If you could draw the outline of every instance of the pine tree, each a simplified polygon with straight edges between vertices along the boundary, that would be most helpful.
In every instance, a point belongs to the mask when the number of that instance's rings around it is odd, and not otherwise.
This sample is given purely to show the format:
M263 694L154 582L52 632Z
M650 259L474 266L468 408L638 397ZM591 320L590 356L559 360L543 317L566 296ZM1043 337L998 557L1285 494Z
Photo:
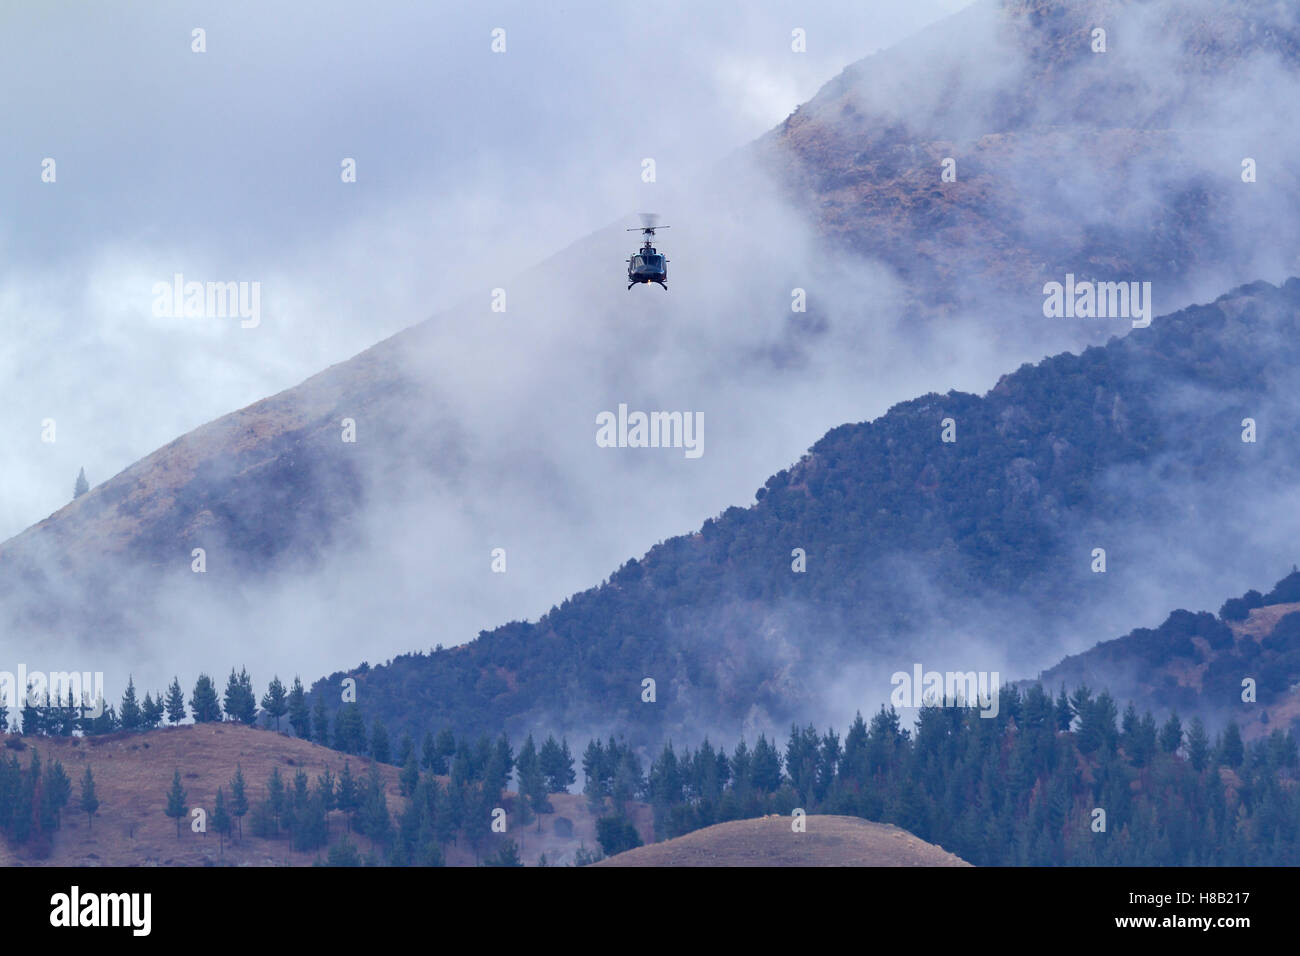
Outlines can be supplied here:
M197 680L189 703L191 715L196 723L217 722L222 719L221 707L216 688L210 677L205 674L200 674Z
M278 767L274 767L266 785L267 799L275 824L279 827L286 808L285 789Z
M155 698L147 691L141 709L141 726L148 731L157 728L162 721L164 714L164 707L161 695Z
M165 705L166 718L174 726L179 724L186 717L185 706L185 699L178 678L174 677L166 698Z
M216 794L212 822L213 827L219 835L219 854L224 856L224 840L232 831L232 822L230 814L227 809L223 788L219 787Z
M312 736L311 717L306 701L305 691L299 677L295 676L287 701L287 711L292 729L300 739L310 740ZM262 707L266 707L265 700Z
M1187 744L1189 761L1195 771L1199 772L1205 769L1208 763L1210 754L1210 747L1208 735L1201 719L1197 716L1193 718L1188 733Z
M330 721L325 700L325 694L322 692L317 694L313 709L313 735L311 739L323 746L330 746L331 737L330 732ZM335 740L335 747L341 750L346 749Z
M175 819L178 840L181 834L181 819L186 815L188 808L186 804L186 791L182 788L179 770L176 770L169 790L166 797L166 804L165 815Z
M258 711L257 698L253 688L251 678L245 668L241 667L238 682L240 692L237 718L246 725L251 726L255 725Z
M242 668L238 676L232 668L224 695L224 708L228 720L252 726L256 718L256 700L247 671Z
M275 730L279 731L279 719L288 712L289 707L286 690L276 674L268 686L268 690L261 700L262 708L265 715L275 721ZM298 688L301 694L301 684L299 683Z
M142 722L142 712L137 700L132 676L128 676L128 684L122 700L120 715L120 722L123 730L133 731L141 728Z
M47 766L42 786L42 825L47 831L57 829L61 823L61 813L71 797L71 783L60 761L54 760Z
M351 702L342 705L336 713L335 718L334 745L337 749L349 754L364 755L367 751L367 743L364 719L356 702Z
M84 466L79 471L77 478L74 484L74 500L88 492L89 488L89 484L84 471Z
M408 797L413 795L419 782L419 766L412 751L408 758L399 777L400 790L401 796Z
M230 782L231 790L231 813L235 821L239 838L242 841L242 818L249 812L249 804L246 792L246 783L242 773L242 768L238 763L236 773Z
M547 793L567 793L569 786L576 782L573 758L568 752L567 739L562 746L549 734L539 751L539 768L544 778Z
M360 804L359 792L357 783L350 769L350 763L346 761L339 779L337 797L336 802L339 810L345 813L348 823L349 832L351 832L353 824L353 818Z
M23 706L21 712L21 733L25 736L36 736L44 733L44 715L39 704L38 695L35 691L33 685L29 683L23 698Z
M449 773L450 766L449 761L456 752L457 746L455 738L450 728L444 727L439 733L435 742L436 758L430 768L434 774L444 775Z
M1242 766L1244 758L1244 747L1239 727L1235 721L1230 721L1225 729L1218 749L1217 762L1220 766L1227 766L1235 769Z
M100 803L96 794L94 781L90 766L88 765L81 781L79 808L88 815L88 829L93 829L93 817L97 813Z
M538 826L540 830L540 815L553 810L548 801L546 780L541 770L540 759L532 736L530 733L519 753L515 766L521 803L526 809L539 816Z
M373 724L370 747L370 753L374 760L384 763L389 763L391 755L387 730L380 719L376 718Z

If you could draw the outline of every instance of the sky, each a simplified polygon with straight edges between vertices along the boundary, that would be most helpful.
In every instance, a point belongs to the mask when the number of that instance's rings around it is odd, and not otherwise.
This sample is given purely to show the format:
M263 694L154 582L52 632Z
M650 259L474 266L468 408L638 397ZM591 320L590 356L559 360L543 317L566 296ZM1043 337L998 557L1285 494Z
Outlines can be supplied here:
M65 504L81 466L93 486L199 424L286 388L489 285L496 286L568 244L652 201L641 179L642 159L653 157L661 184L685 180L713 166L781 120L848 64L964 6L957 0L867 5L848 3L657 3L650 18L604 3L327 3L302 8L249 2L7 5L0 12L0 120L6 143L0 162L0 433L13 451L0 478L0 539L16 533ZM179 273L196 281L260 281L262 322L249 330L228 319L154 317L152 288ZM341 163L356 162L356 183L342 183ZM794 30L805 30L806 52L791 51ZM504 53L492 52L496 29L504 30ZM42 182L46 159L54 160L54 182ZM194 29L202 29L205 52L194 52Z

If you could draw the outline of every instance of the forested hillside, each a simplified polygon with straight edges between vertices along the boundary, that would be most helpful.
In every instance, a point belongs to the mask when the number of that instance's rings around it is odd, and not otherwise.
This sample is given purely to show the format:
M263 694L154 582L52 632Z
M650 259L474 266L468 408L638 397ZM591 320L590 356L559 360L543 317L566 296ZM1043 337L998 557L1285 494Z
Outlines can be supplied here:
M986 395L931 394L897 405L876 421L841 426L826 434L798 464L768 479L750 506L730 508L693 534L672 538L619 568L605 583L564 601L536 622L511 622L455 649L405 655L383 666L356 668L359 701L391 726L418 734L447 724L461 733L552 728L562 733L613 725L647 741L717 720L761 726L800 718L826 693L827 679L875 656L949 653L961 635L978 636L994 649L1047 663L1091 631L1099 640L1151 611L1141 598L1149 578L1179 580L1167 546L1178 539L1192 554L1213 544L1231 554L1257 533L1250 508L1266 511L1295 481L1297 428L1290 382L1300 358L1300 279L1278 288L1259 282L1078 354L1058 355L1003 377ZM342 672L313 688L337 701ZM864 683L858 697L886 698L888 687ZM640 698L645 677L656 680L655 707ZM1098 573L1096 548L1106 550L1107 573ZM1247 418L1258 427L1257 441L1245 441ZM807 570L797 571L795 549L804 549Z

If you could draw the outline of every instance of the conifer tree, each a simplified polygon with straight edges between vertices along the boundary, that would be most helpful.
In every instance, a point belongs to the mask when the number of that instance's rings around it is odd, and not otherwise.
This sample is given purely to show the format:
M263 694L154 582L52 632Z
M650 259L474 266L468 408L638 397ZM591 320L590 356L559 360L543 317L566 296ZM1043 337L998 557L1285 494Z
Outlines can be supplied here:
M1165 726L1160 728L1160 749L1166 753L1178 753L1178 748L1183 746L1183 722L1178 720L1178 711L1174 710L1165 722Z
M311 716L306 701L305 691L299 677L295 675L292 687L289 693L287 703L287 711L290 724L296 736L309 741L312 737ZM267 707L265 701L262 706Z
M219 836L219 854L224 856L224 840L232 831L232 820L226 804L223 788L219 787L215 799L212 824Z
M342 705L335 714L334 747L348 754L364 755L368 748L364 719L357 704L352 702Z
M325 700L325 694L322 692L317 694L313 709L313 740L323 746L329 747L331 743L330 720ZM345 749L335 740L334 747L341 750Z
M74 484L74 500L88 492L89 488L89 484L84 471L84 466L79 471L79 473Z
M120 715L120 722L123 730L133 731L141 728L142 722L142 712L137 699L132 676L128 675L128 684L122 700Z
M374 760L384 763L389 763L391 757L388 733L380 718L375 718L373 725L370 746L370 754Z
M278 767L274 767L266 785L267 799L276 827L280 826L286 808L285 789Z
M544 778L547 793L568 793L568 787L576 781L572 757L568 753L567 740L563 747L549 734L539 751L539 768Z
M242 839L242 818L249 812L249 804L246 792L246 783L242 773L242 768L238 763L236 773L230 782L231 790L231 804L230 811L234 819L240 841Z
M419 766L412 750L400 775L399 781L401 795L408 798L414 794L419 782Z
M181 819L186 815L188 808L186 804L186 793L182 786L179 770L175 770L171 786L166 796L166 803L165 814L175 820L178 840L181 835Z
M360 805L360 797L357 783L350 769L350 762L346 761L338 783L337 803L338 809L346 815L349 832L353 829L353 818Z
M93 829L93 817L97 813L100 803L97 797L91 768L88 764L80 784L80 809L88 815L88 829Z
M200 674L197 680L189 703L191 715L196 723L219 722L222 718L221 707L216 688L209 676L205 674Z
M154 697L147 691L141 709L141 726L147 730L156 729L162 721L164 714L164 706L162 696Z
M438 734L435 744L436 758L430 768L436 775L445 775L449 773L450 767L450 761L456 752L457 746L455 738L449 727L444 727Z
M1223 733L1216 757L1218 765L1234 768L1241 767L1244 759L1244 747L1239 727L1235 721L1230 720Z
M165 705L166 719L174 726L179 724L186 716L184 696L178 678L174 677L166 698Z
M21 712L21 733L25 736L36 736L44 733L44 714L38 700L38 695L33 686L30 682L23 698L23 706Z
M280 718L288 712L289 708L286 690L276 674L268 685L268 689L262 700L262 708L265 715L274 721L275 729L279 730ZM301 684L298 688L301 692Z

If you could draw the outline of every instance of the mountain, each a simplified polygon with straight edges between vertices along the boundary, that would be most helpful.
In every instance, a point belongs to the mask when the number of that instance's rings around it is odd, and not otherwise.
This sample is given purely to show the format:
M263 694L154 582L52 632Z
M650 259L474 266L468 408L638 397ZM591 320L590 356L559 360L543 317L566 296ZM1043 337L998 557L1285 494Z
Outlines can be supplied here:
M762 818L721 823L664 842L628 850L593 865L600 866L708 867L718 866L967 866L963 860L894 826L874 823L851 817L816 814L805 818L806 832L792 832L790 818L772 815Z
M1268 736L1275 729L1300 731L1300 573L1292 572L1264 595L1255 589L1224 603L1217 614L1178 609L1156 628L1140 628L1064 660L1039 675L1038 681L1050 690L1062 684L1072 689L1084 684L1096 690L1107 689L1119 701L1134 700L1152 709L1200 715L1213 727L1234 719L1246 740ZM1247 701L1244 680L1253 681L1253 697Z
M1021 672L1039 669L1079 645L1084 633L1118 633L1247 572L1262 578L1261 557L1291 548L1297 523L1288 504L1298 469L1290 450L1299 439L1293 382L1300 355L1300 278L1278 287L1255 283L1079 354L1063 353L1002 377L986 394L931 394L899 404L875 421L841 426L824 435L797 464L769 478L750 507L731 507L690 534L668 539L538 619L499 626L469 644L351 670L363 709L414 735L451 725L458 734L548 728L565 733L618 731L635 740L691 739L716 726L750 734L810 719L838 723L890 696L890 675L920 662L943 670ZM344 671L314 688L337 700Z
M1296 11L1264 0L1221 7L1189 2L982 2L897 47L853 64L785 122L700 182L665 184L665 215L679 211L669 249L675 282L671 294L628 294L620 282L624 222L572 243L535 268L501 266L509 306L493 312L486 289L481 301L431 306L438 315L302 383L179 437L0 546L0 620L27 660L68 657L104 669L111 687L123 687L131 668L152 687L192 668L196 654L233 656L256 670L315 674L412 649L459 643L509 618L536 618L558 595L576 593L664 535L698 526L840 422L874 418L905 395L985 386L995 372L1131 328L1128 320L1045 319L1042 284L1067 275L1151 282L1159 313L1255 277L1294 272L1298 191L1285 157L1295 155L1297 132L1242 104L1285 101L1297 83ZM1006 516L980 518L978 548L957 514L912 529L944 473L943 461L912 476L922 445L875 474L898 518L846 513L886 540L914 534L919 548L933 557L954 529L937 594L996 601L1035 587L1016 582L1028 562L994 551L1041 553L1058 507L1075 507L1085 488L1054 487L1076 467L1116 467L1140 452L1127 430L1147 427L1107 382L1076 428L1095 418L1119 439L1093 459L1096 440L1078 433L999 465ZM755 721L781 709L775 702L806 693L792 665L793 645L770 611L739 599L707 626L733 636L767 627L755 673L702 676L695 655L662 658L663 634L630 637L627 650L674 685L720 688L731 709L757 683ZM600 448L593 441L595 416L623 405L702 413L709 425L701 459ZM866 581L861 612L796 622L805 631L872 625L916 633L933 601L917 597L933 568L895 567L915 583L902 596ZM852 432L833 432L773 500L816 493ZM724 567L689 562L703 598L728 571L709 524L687 547ZM962 415L969 399L928 397L895 414L932 430L938 402ZM1024 418L1040 415L1032 394L1004 407L1008 418L984 425L1013 442ZM1179 589L1215 579L1148 578L1151 608L1178 604ZM831 543L824 536L774 546L763 575L788 566L790 549ZM1098 622L1077 622L1093 639L1131 624L1116 606ZM960 580L974 551L991 560L996 581ZM1107 53L1093 53L1090 23L1106 23ZM483 686L493 692L515 680L510 666ZM1259 571L1282 560L1285 544L1259 556ZM957 160L956 182L941 181L941 160ZM1253 183L1241 181L1241 158L1258 163ZM792 289L807 293L807 312L792 312ZM492 571L495 549L508 554L508 574ZM837 589L810 574L804 592ZM865 531L848 530L861 556Z
M1180 3L1110 0L984 0L900 45L851 65L757 145L770 164L816 216L819 232L891 267L920 293L916 306L958 322L993 299L1000 303L1036 300L1044 284L1072 273L1103 279L1152 281L1165 308L1237 283L1244 276L1295 272L1295 217L1274 217L1275 202L1294 208L1297 178L1284 157L1294 153L1295 131L1243 118L1242 105L1261 81L1294 91L1300 62L1300 20L1294 7L1267 0L1226 5L1204 0ZM987 332L1009 338L1042 334L1041 325L1008 315ZM1245 157L1272 166L1272 184L1241 182ZM1282 227L1270 249L1263 249L1251 235L1265 221ZM950 157L956 181L941 181L940 170Z

